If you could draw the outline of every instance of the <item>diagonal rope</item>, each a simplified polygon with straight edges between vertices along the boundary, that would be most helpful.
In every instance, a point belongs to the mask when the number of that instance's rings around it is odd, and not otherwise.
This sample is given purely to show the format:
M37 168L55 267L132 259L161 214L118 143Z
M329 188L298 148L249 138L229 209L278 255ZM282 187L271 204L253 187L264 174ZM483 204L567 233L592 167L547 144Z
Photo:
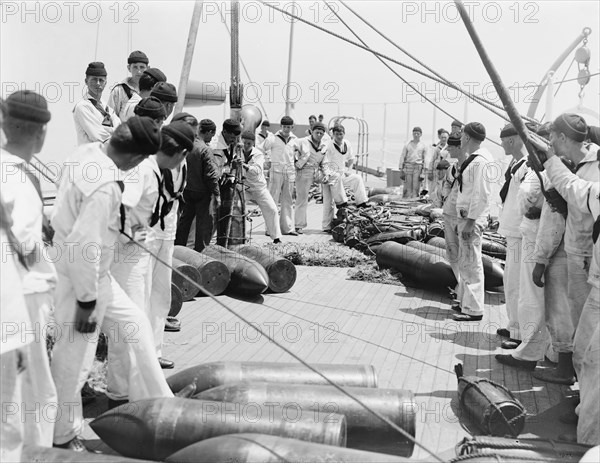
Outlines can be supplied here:
M421 61L403 48L393 41L360 15L342 0L338 1L356 16L378 34L385 39L395 47L436 76L446 82L446 85L451 84L451 81L447 79L439 73ZM477 95L473 94L471 96L474 100L494 113L508 121L511 121L506 117L497 113L485 105L489 105L502 111L505 109L502 106Z
M340 35L325 28L308 21L300 17L266 2L265 0L258 0L263 4L279 12L319 30L335 37L357 47L367 51L375 55L385 59L391 62L446 86L451 88L467 96L480 104L487 109L501 118L507 120L504 115L489 107L481 103L481 101L477 100L477 96L469 92L450 82L445 81L399 61L380 52L373 50L368 47ZM495 106L492 102L485 100L487 105ZM533 119L525 118L528 120L534 121Z
M376 58L407 85L416 92L420 95L427 101L440 111L445 114L452 119L460 120L445 110L440 106L424 94L418 90L418 88L407 81L379 56L376 56ZM368 47L365 41L361 39L358 35L338 14L336 10L332 8L326 0L324 2L327 6L344 26L364 45ZM489 141L499 146L503 146L501 144L492 139L488 138L488 142ZM496 114L507 120L507 118L499 114Z

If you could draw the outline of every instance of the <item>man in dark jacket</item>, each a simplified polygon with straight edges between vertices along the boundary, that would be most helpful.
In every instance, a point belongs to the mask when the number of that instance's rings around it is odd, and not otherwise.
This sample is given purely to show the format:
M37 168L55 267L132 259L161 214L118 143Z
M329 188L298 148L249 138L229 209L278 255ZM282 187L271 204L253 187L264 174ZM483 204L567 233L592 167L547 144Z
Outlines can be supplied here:
M215 204L214 211L220 206L220 194L218 182L219 178L212 152L208 145L216 132L216 125L212 120L204 119L199 124L196 118L186 113L180 113L179 118L190 124L198 132L192 152L187 156L187 165L188 173L187 184L183 194L184 202L177 229L175 244L185 246L187 242L193 220L196 219L194 249L200 253L210 242L213 231L214 218L211 212L211 198L214 198Z

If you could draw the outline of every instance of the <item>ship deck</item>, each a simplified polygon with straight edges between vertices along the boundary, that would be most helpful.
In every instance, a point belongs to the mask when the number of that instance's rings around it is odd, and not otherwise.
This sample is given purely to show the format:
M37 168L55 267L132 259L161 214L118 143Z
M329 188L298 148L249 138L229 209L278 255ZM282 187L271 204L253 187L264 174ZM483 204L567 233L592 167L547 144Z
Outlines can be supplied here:
M378 372L378 387L406 389L413 391L417 405L416 439L438 453L452 455L454 446L470 433L459 421L455 364L463 363L465 374L488 378L505 386L515 394L527 410L525 435L555 438L562 433L575 433L575 427L560 423L557 416L566 410L562 399L571 388L537 381L530 373L501 365L493 357L502 351L496 329L507 324L503 293L486 293L485 314L482 321L459 324L453 321L449 296L429 289L347 280L348 269L298 266L297 282L289 292L281 294L265 294L252 299L243 299L222 295L217 299L272 336L275 340L309 363L372 364ZM297 362L290 355L211 299L200 297L185 303L179 316L182 326L181 333L165 333L164 357L176 362L175 370L165 370L167 376L199 363L223 361ZM284 246L292 246L296 243L325 242L332 240L331 235L320 232L321 206L311 201L309 205L308 226L304 234L297 237L284 236ZM268 242L262 217L253 217L253 244ZM429 453L416 446L412 458L430 461ZM382 180L370 177L371 186L385 186ZM96 440L98 449L106 451L106 447ZM86 415L93 417L97 413L90 409ZM89 430L88 438L94 439L93 431Z

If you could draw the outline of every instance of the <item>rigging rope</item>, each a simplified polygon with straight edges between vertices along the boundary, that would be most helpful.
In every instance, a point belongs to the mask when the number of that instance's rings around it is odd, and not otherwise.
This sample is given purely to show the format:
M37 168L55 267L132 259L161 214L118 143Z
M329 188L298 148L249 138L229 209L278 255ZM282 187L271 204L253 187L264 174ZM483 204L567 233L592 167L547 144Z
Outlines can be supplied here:
M376 28L349 6L342 0L339 0L342 4L368 26L390 43L433 74L444 81L446 85L453 84L449 80L431 68L401 47ZM510 121L507 117L496 112L487 106L488 105L504 111L503 107L475 94L469 94L473 99L484 107L505 120Z
M469 92L462 89L458 86L450 82L445 81L406 64L401 62L382 53L371 49L368 47L326 29L325 28L310 22L289 12L279 8L272 4L268 3L264 0L258 0L263 4L279 12L335 37L348 43L389 61L414 72L444 85L457 91L469 97L478 102L487 109L503 119L508 120L505 116L486 106L477 100L477 96ZM485 103L494 106L492 102ZM528 120L532 120L534 119L526 118Z
M393 73L412 89L420 95L427 101L442 112L452 119L458 120L458 118L452 115L444 109L421 92L413 85L407 81L379 56L375 57L383 64ZM361 39L358 35L338 14L336 10L332 8L326 0L324 2L327 6L345 27L364 45L368 47L365 41ZM488 142L489 141L499 146L503 146L494 140L488 138Z
M419 447L423 449L438 461L444 463L444 460L423 444L419 442L409 433L387 418L371 408L358 398L351 393L347 391L286 347L274 339L259 327L249 321L243 316L218 299L201 285L196 282L180 271L169 264L146 246L142 244L124 231L119 232L126 237L133 243L145 251L157 261L185 280L201 292L209 297L219 305L263 336L307 368L319 376L340 392L357 403L366 410ZM49 170L49 168L36 158L41 165Z

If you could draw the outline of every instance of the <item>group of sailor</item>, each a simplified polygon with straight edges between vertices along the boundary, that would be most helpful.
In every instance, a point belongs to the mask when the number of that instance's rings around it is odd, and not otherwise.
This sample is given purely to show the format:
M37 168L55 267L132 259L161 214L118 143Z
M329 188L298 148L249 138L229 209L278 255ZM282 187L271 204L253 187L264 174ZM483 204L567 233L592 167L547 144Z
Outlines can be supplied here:
M574 411L561 416L561 421L577 423L577 442L595 445L600 444L600 392L598 385L600 370L599 334L600 314L600 271L598 267L600 225L599 208L600 151L597 128L588 126L580 115L563 113L551 123L540 126L528 123L534 157L530 154L514 126L510 123L501 130L500 137L505 154L512 158L505 175L505 182L500 192L502 204L498 232L508 240L504 274L504 286L508 325L497 330L497 334L505 338L501 345L502 349L514 349L512 354L501 354L494 356L499 363L529 371L539 380L568 385L579 382L580 403ZM456 298L451 307L458 312L453 319L463 322L482 320L484 301L481 239L489 209L491 184L493 180L494 161L488 152L479 145L485 138L485 130L480 123L469 123L462 130L462 134L451 133L446 146L448 157L438 162L440 182L434 197L434 206L443 208L447 255L457 280ZM541 363L546 358L553 360L557 367L545 369Z
M74 106L73 115L78 145L56 181L57 195L49 223L44 215L41 186L31 161L41 151L51 116L45 97L28 90L14 92L2 102L2 131L4 144L0 153L2 172L1 212L2 264L2 461L19 461L23 444L86 451L80 436L83 430L82 391L91 372L100 332L108 338L107 394L110 407L141 399L173 396L160 368L173 368L174 363L162 357L163 331L179 331L179 320L167 318L171 303L171 267L175 243L186 245L192 223L196 218L195 247L200 252L212 239L220 200L220 184L227 180L234 153L233 145L241 134L240 152L247 196L258 204L265 219L267 232L277 244L282 234L298 235L306 225L306 211L310 186L320 177L325 197L323 229L330 232L334 206L340 209L349 204L345 187L353 192L356 202L363 206L368 199L361 178L350 173L353 157L343 126L335 127L332 140L323 141L327 128L318 120L304 139L293 136L294 121L288 117L281 118L281 130L271 135L266 120L258 133L243 130L239 121L226 119L218 137L216 124L208 118L200 121L188 113L175 114L167 125L178 98L176 88L158 68L150 67L148 57L141 51L133 51L126 62L130 75L112 89L106 104L102 97L107 81L107 70L102 62L90 62L85 72L86 95ZM49 326L53 326L52 363L45 344ZM296 186L295 220L292 197ZM178 200L184 199L181 215ZM48 258L50 248L56 258Z

